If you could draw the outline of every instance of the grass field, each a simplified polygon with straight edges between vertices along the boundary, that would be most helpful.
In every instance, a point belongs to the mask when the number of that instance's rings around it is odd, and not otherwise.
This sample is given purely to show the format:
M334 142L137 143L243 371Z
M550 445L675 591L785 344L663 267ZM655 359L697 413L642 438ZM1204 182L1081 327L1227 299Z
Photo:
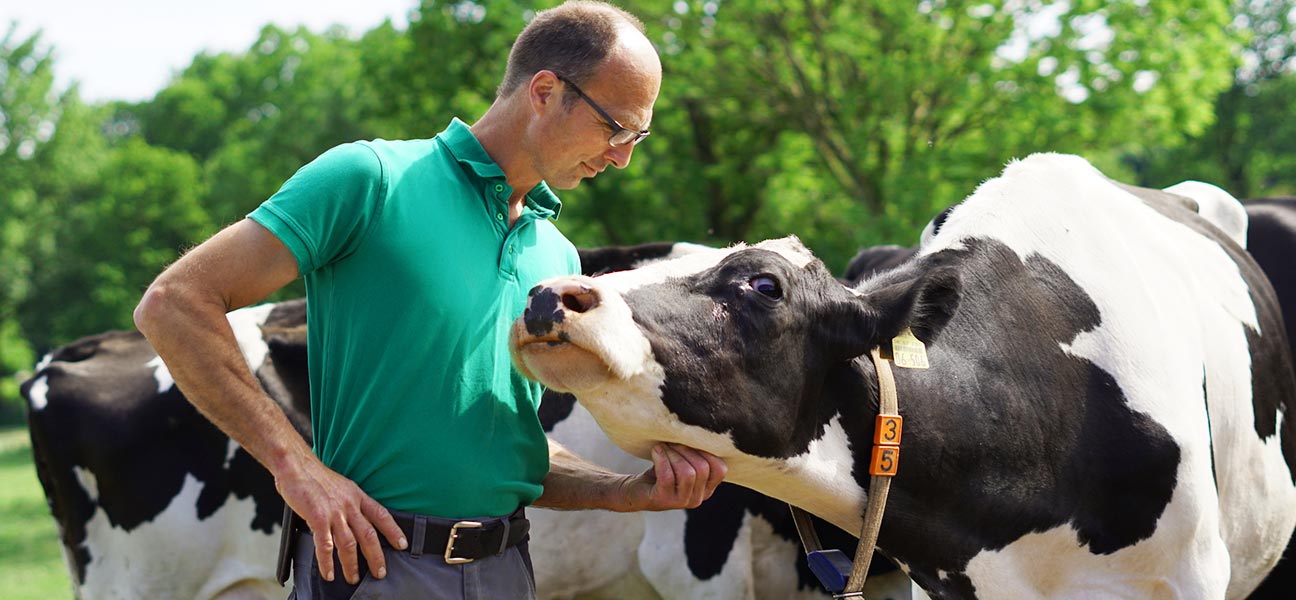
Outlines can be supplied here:
M44 600L71 597L71 589L59 549L55 524L49 513L32 461L29 439L25 427L19 426L0 426L0 600Z

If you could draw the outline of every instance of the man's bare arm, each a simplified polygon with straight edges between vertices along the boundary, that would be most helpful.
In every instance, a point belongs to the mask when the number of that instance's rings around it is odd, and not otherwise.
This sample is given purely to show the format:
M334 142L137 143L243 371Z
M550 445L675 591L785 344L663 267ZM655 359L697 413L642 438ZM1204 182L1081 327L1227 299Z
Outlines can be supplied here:
M359 578L357 549L366 558L372 573L381 578L386 572L378 536L378 530L396 547L405 548L406 540L388 512L353 483L322 464L279 408L260 387L242 355L226 317L228 311L255 303L299 276L295 258L279 239L255 222L245 219L223 230L176 261L154 280L135 311L135 323L161 356L185 396L205 416L235 440L271 472L281 495L315 533L316 556L323 578L333 580L333 553L336 548L345 578L354 584Z
M677 444L658 444L652 451L653 466L642 473L633 475L614 473L581 458L550 438L549 447L551 469L544 482L544 491L535 504L539 507L555 509L603 509L621 512L648 510L665 510L696 507L713 493L725 475L727 468L722 460L708 453Z

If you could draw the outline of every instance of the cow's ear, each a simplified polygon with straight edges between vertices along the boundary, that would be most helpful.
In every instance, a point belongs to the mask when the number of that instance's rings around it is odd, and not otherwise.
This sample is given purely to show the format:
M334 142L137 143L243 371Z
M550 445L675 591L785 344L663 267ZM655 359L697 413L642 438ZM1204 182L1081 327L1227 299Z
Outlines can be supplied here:
M957 271L949 266L920 272L911 277L900 277L865 293L856 300L857 313L853 325L854 356L859 356L897 336L907 327L924 343L931 344L956 312L960 300L961 284Z
M961 295L961 282L958 272L953 267L942 267L922 272L916 277L897 282L865 295L865 299L877 314L879 319L875 344L892 339L908 326L918 339L928 344L932 343L957 310Z

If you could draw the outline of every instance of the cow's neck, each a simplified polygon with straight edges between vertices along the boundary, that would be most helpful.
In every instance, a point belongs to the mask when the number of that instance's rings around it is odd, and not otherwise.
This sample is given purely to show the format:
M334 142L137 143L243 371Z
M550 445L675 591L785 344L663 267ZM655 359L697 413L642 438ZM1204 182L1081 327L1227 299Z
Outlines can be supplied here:
M802 400L832 407L834 415L806 453L788 459L772 460L746 456L730 459L729 481L748 487L802 508L853 534L858 535L867 498L868 462L878 401L876 372L866 357L829 371L817 397ZM901 397L901 411L904 412L905 398Z

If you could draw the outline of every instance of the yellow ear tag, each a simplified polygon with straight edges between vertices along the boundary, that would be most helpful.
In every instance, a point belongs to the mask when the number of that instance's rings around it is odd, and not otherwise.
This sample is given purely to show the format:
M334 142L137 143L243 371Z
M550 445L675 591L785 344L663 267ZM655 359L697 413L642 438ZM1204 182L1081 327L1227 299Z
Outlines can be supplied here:
M930 368L924 344L914 336L911 330L907 326L900 334L892 340L893 360L896 367L923 369Z

